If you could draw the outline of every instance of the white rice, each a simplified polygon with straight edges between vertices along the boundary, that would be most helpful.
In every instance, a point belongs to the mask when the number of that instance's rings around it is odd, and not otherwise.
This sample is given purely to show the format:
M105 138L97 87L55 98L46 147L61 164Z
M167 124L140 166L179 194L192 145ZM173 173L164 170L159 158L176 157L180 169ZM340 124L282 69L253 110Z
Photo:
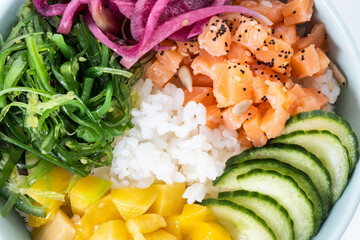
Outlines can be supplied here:
M212 192L213 188L211 182L222 173L226 161L230 156L240 153L240 145L237 140L237 133L222 127L212 130L206 127L206 108L201 104L190 102L183 108L184 95L183 90L172 84L167 84L161 91L154 88L151 79L138 82L136 88L141 99L139 106L135 107L131 113L134 126L125 137L118 139L114 151L114 157L110 173L110 178L113 182L113 188L131 186L144 188L159 180L168 184L176 182L186 182L188 187L183 196L188 199L188 203L202 200L208 192Z

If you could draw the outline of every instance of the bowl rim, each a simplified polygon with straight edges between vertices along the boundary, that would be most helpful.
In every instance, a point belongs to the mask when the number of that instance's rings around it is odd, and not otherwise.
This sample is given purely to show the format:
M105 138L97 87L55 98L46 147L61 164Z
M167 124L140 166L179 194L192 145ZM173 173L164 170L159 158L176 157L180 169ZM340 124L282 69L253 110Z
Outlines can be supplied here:
M355 213L360 201L360 188L355 187L360 184L360 167L356 166L342 195L338 201L333 207L321 227L320 232L313 238L319 240L324 239L328 240L332 239L337 240L341 238L348 227ZM314 0L317 2L321 2L326 11L334 21L340 30L339 35L341 35L344 40L344 45L353 50L352 55L356 62L354 62L354 68L358 69L360 75L360 49L358 49L352 36L351 35L349 30L342 18L333 5L330 0Z

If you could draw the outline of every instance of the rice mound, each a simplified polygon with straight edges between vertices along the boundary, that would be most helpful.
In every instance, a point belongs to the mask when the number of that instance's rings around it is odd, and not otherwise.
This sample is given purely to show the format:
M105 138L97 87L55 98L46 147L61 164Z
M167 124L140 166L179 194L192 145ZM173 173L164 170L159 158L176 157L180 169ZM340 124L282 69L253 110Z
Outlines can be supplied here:
M206 127L206 108L201 104L190 102L184 107L184 91L169 83L161 90L155 89L151 80L139 81L135 88L142 101L131 110L133 127L126 136L115 140L114 157L110 172L110 178L113 183L113 187L136 187L145 188L156 182L160 181L170 184L177 182L185 182L188 187L183 196L190 203L202 200L207 193L213 192L212 181L223 172L227 158L241 152L241 147L237 139L237 133L221 126L213 130Z

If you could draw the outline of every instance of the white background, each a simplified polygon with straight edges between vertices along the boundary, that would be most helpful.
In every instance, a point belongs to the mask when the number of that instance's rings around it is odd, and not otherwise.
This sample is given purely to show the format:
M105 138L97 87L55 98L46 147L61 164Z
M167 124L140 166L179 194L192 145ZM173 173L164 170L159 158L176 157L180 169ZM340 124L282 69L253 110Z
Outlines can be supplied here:
M360 29L359 25L360 21L360 16L359 12L360 6L360 0L328 0L331 2L342 18L351 34L356 44L359 52L360 50ZM349 226L341 239L342 240L360 240L360 205L359 205L355 214Z

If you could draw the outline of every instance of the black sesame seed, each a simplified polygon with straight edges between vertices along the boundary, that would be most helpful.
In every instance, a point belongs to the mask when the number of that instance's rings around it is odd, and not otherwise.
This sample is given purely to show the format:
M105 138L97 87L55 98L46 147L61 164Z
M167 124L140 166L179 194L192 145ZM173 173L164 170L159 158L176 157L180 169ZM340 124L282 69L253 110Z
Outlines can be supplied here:
M243 88L243 91L246 91L246 88Z
M207 93L207 97L208 96L211 94Z
M160 54L160 56L163 56L164 55L164 51L161 51Z
M296 12L296 10L291 13L295 14Z
M300 53L305 53L305 49L304 49L300 51L302 52Z

